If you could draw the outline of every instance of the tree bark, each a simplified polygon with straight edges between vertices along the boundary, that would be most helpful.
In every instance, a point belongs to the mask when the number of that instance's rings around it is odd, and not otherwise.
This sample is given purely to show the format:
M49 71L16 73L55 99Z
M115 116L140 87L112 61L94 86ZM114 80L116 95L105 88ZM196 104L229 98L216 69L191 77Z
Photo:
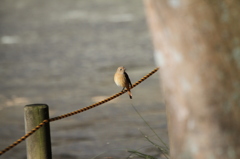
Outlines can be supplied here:
M168 122L168 127L170 142L170 156L174 159L240 159L240 57L240 0L145 0L146 11L155 49L155 58L157 63L160 67L161 77L163 83L167 110Z

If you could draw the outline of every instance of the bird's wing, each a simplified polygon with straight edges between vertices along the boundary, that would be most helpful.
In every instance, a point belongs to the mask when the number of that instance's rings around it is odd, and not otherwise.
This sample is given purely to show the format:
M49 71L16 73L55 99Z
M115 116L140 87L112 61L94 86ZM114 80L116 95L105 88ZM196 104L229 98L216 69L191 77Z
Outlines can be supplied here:
M124 73L126 77L126 79L132 88L132 84L130 79L127 73L125 71Z

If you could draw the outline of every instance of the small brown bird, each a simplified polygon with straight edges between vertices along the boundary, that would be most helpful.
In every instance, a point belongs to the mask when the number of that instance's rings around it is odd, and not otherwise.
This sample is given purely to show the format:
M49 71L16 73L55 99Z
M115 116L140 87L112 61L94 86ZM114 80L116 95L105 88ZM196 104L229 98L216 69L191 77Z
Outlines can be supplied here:
M114 80L117 86L122 87L123 87L122 92L124 89L125 88L126 88L128 92L130 99L132 99L132 94L130 90L130 86L131 88L132 86L130 79L128 75L125 71L126 70L122 65L120 68L119 66L114 76Z

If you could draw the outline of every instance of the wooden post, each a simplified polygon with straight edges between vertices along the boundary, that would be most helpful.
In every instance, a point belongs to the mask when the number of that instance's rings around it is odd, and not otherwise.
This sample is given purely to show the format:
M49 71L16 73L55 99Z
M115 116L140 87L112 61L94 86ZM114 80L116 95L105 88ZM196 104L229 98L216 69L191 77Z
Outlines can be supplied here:
M26 140L27 152L27 159L50 159L52 158L51 153L51 145L50 130L49 123L46 123L46 124L33 134ZM49 105L43 104L30 104L32 105L27 105L24 107L25 121L25 129L26 133L30 131L34 128L45 119L49 119L48 106Z

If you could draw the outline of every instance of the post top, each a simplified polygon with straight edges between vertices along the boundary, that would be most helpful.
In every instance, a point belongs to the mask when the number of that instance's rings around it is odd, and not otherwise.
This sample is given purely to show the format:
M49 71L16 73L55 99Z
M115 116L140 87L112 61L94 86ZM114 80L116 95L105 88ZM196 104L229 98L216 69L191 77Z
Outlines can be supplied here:
M46 104L40 103L36 103L34 104L30 104L25 106L25 107L29 107L42 106L48 107L48 105Z

